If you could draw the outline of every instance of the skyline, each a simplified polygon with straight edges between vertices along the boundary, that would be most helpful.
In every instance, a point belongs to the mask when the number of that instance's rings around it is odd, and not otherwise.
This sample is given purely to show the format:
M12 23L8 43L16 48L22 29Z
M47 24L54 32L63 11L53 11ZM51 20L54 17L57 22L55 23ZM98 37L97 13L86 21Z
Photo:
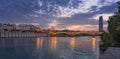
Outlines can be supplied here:
M114 14L114 12L117 12L117 8L118 6L116 2L120 1L118 0L86 0L54 0L22 0L1 0L0 3L0 22L3 23L12 23L19 24L24 23L37 25L41 27L42 28L48 28L52 26L56 28L57 29L64 29L66 26L66 29L77 30L86 31L90 30L91 31L96 30L94 31L98 31L99 17L100 16L102 15L104 20L104 30L106 30L107 24L107 20L108 16L110 16Z

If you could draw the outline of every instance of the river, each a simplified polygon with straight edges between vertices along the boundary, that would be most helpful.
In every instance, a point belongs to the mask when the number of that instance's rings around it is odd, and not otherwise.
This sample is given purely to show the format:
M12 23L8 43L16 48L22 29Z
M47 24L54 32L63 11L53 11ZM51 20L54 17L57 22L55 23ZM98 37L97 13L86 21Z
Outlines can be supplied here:
M82 36L84 37L80 36L82 37L45 37L29 38L0 38L0 59L98 59L99 57L99 44L100 38L98 36L94 37L88 36Z

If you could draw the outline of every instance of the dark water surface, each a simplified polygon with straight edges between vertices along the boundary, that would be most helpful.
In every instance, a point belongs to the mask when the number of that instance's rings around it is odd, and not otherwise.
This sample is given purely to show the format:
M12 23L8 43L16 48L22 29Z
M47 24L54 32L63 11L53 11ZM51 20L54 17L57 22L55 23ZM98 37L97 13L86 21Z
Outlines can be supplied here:
M101 38L97 37L93 38L90 36L87 36L83 37L46 37L30 38L0 38L0 59L98 59L99 55L99 39Z

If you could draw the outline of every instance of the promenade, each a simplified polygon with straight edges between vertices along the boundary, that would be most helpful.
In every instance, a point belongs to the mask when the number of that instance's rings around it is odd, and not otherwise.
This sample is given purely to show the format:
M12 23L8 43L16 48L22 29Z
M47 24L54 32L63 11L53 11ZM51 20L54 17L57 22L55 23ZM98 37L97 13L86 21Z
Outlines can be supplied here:
M107 49L100 57L100 59L120 59L120 48L118 47L111 47L107 48Z
M0 37L41 37L42 36L43 37L48 35L45 33L41 33L29 32L1 32L0 35Z

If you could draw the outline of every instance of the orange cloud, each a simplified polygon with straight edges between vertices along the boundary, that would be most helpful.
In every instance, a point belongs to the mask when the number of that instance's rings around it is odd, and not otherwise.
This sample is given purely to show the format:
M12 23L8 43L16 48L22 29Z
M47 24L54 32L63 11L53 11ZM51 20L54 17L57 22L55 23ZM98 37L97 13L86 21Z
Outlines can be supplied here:
M98 25L74 25L70 26L66 27L67 28L66 29L71 30L75 30L86 31L98 31ZM58 30L62 30L66 28L54 28Z

